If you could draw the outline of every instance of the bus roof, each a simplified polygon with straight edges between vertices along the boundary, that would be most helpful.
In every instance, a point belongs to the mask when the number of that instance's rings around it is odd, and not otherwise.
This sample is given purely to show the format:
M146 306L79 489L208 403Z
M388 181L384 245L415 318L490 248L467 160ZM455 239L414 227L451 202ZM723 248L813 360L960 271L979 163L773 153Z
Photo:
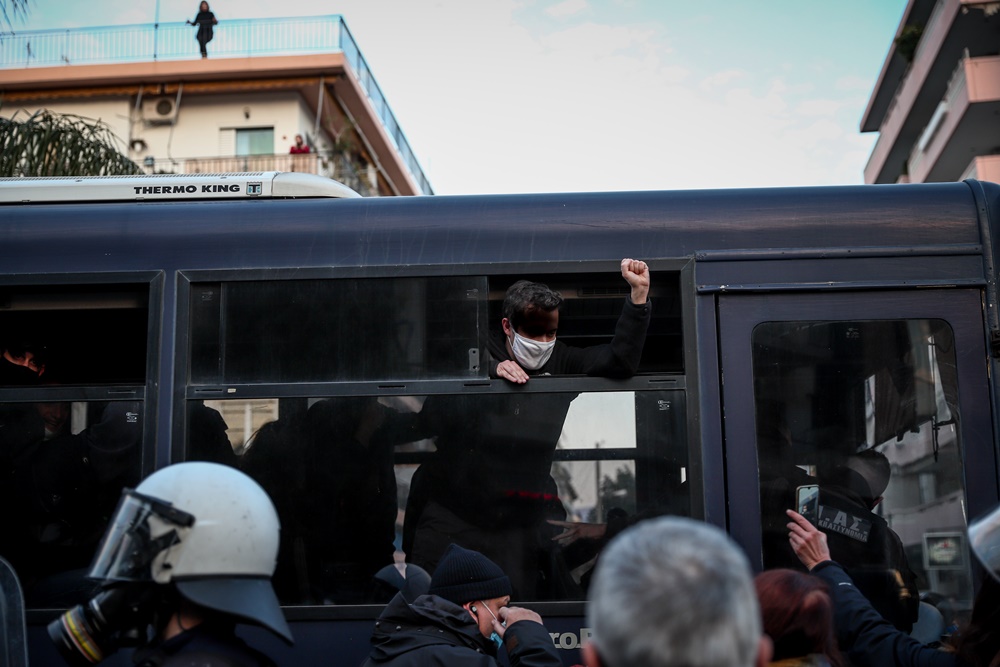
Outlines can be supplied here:
M253 172L198 174L170 174L84 177L76 176L54 177L14 177L0 178L0 203L40 203L63 202L220 199L324 197L331 198L356 198L361 196L350 188L336 181L313 174L269 171Z

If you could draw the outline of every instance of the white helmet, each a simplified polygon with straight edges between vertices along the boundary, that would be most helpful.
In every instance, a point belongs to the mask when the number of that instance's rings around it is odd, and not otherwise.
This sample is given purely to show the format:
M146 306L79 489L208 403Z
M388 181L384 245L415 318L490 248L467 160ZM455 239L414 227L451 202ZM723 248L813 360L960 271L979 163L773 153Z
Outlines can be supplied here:
M114 517L97 552L89 576L104 581L151 582L174 585L180 594L193 603L263 625L291 643L291 634L270 581L276 567L280 527L277 513L268 495L253 479L232 467L206 462L188 462L171 465L147 477L135 490L125 490Z

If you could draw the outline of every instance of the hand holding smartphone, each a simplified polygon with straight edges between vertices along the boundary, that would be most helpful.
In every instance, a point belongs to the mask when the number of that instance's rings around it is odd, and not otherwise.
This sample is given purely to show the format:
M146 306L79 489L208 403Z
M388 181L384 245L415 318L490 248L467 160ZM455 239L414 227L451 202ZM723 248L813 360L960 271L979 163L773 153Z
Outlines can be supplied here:
M796 506L795 510L814 525L816 525L818 520L819 494L819 489L818 485L804 485L796 488Z

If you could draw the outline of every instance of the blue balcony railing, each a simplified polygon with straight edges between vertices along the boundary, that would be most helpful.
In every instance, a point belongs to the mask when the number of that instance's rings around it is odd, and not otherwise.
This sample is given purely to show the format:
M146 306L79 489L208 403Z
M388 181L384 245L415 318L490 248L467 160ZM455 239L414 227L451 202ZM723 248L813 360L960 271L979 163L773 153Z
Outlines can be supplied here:
M423 194L434 193L369 67L341 15L328 16L267 19L241 19L220 21L208 46L209 58L244 57L341 52L356 76L383 126ZM195 27L179 23L168 23L37 31L0 34L0 68L6 69L71 65L200 59Z

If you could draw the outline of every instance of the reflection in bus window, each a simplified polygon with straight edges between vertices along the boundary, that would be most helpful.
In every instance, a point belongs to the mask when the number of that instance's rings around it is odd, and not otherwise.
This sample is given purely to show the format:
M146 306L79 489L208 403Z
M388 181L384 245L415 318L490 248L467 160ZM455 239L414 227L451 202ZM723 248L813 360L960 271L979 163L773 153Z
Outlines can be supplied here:
M961 557L948 564L926 559L925 548L934 535L961 533L965 529L955 353L952 329L941 320L837 322L775 322L760 324L753 332L753 367L765 567L799 566L787 542L784 509L793 507L796 486L818 483L820 490L818 525L827 535L833 558L844 565L862 591L885 618L906 632L916 619L919 591L929 591L958 600L969 600L971 583L965 562Z
M4 507L18 509L9 513L0 537L0 555L12 563L24 586L27 605L31 607L63 607L87 600L90 583L84 578L99 539L124 487L137 484L140 474L142 404L137 402L41 402L0 404L0 473L5 481L0 487L0 496Z
M282 521L282 541L275 586L285 603L336 604L387 602L372 576L387 564L405 561L433 571L434 562L420 560L420 549L444 540L465 542L502 562L506 572L526 591L520 599L583 600L595 558L610 536L640 518L666 512L687 514L690 510L682 391L590 393L542 393L281 399L270 402L278 418L255 423L256 416L270 415L262 401L212 401L207 406L234 426L228 433L241 467L261 483L274 499ZM566 416L565 422L542 417L555 406ZM243 418L255 429L248 442L242 444Z
M486 283L482 276L402 279L257 281L201 284L192 286L192 379L197 382L284 382L404 379L435 377L486 377L480 358L480 332L485 315Z

